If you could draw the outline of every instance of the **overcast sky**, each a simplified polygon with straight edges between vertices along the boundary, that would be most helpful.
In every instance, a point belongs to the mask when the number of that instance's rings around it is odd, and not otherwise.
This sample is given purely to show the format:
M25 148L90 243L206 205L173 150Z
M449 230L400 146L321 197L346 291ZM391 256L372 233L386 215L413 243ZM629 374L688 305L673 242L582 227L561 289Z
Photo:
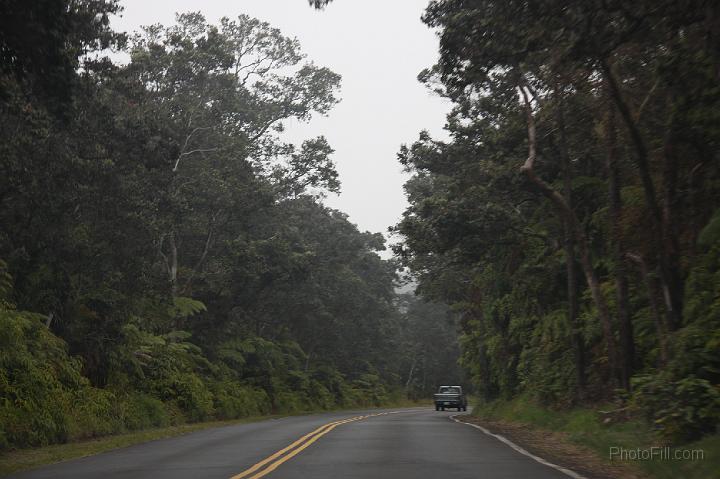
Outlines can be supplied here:
M172 24L175 12L201 11L211 23L224 16L233 17L244 13L268 22L288 36L297 37L309 59L342 75L341 103L334 108L327 117L314 117L309 124L287 123L287 138L299 142L306 138L324 134L335 151L334 157L342 184L342 194L330 196L325 203L349 214L350 220L362 230L386 233L388 227L396 223L407 204L402 187L406 177L395 157L401 143L413 142L421 129L428 129L433 136L444 137L442 129L449 104L426 89L416 79L420 70L435 63L437 56L437 37L419 19L429 0L336 0L323 11L316 11L304 0L175 0L171 1L123 0L124 11L121 18L113 19L113 27L120 31L135 31L139 26L157 23Z

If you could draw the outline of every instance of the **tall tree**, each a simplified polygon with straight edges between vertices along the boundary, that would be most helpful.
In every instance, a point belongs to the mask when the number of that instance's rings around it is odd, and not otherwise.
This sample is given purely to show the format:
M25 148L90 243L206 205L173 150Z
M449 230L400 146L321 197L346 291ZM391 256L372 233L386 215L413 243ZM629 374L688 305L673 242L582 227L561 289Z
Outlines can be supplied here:
M598 398L615 379L627 389L659 364L672 369L671 344L694 319L682 315L686 297L684 279L702 260L697 256L699 225L706 225L717 204L716 171L707 161L716 156L707 146L717 144L717 130L707 123L717 118L708 106L717 104L716 8L706 2L658 3L523 1L502 2L438 0L429 5L423 20L439 32L440 61L419 77L457 105L448 119L449 142L434 141L423 133L417 143L400 151L400 160L414 176L406 185L410 205L397 229L405 239L395 250L420 279L419 291L427 297L448 302L461 312L463 360L488 398L531 390L543 400L564 401L587 380L585 399ZM637 392L639 398L668 377L659 372ZM585 286L574 280L575 256L586 278ZM628 260L640 266L635 272L625 266ZM699 379L698 391L712 387ZM539 192L549 201L536 201ZM709 203L700 207L700 196Z

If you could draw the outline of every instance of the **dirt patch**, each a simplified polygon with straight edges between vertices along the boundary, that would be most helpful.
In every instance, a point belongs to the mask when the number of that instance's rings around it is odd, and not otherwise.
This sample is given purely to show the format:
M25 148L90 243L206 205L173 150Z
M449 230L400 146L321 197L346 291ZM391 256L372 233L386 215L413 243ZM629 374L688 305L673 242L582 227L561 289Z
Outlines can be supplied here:
M529 452L559 466L564 467L590 479L645 479L649 477L629 465L610 464L599 456L596 452L584 447L571 443L564 433L538 429L525 424L483 419L468 415L456 416L459 421L481 426L493 433L503 436Z

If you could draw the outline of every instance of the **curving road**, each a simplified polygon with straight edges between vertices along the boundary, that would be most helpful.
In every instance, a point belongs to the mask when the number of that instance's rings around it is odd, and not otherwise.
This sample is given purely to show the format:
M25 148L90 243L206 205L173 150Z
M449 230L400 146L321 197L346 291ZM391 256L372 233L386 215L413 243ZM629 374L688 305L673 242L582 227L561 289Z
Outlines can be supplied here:
M201 478L236 479L306 479L368 478L373 479L453 479L472 478L495 479L523 478L542 479L568 479L566 475L519 453L497 440L469 426L450 421L451 412L439 412L426 408L342 412L291 417L210 429L174 438L154 441L41 468L10 476L19 479L63 478L82 479L140 478L169 479Z

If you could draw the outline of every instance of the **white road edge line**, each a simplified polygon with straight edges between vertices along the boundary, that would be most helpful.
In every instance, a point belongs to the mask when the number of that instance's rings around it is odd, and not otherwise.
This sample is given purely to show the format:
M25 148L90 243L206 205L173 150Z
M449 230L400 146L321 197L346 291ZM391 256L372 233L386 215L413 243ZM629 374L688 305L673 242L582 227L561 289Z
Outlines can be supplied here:
M497 439L510 447L516 451L542 464L557 470L574 479L589 479L571 470L552 463L529 452L511 441L502 435L496 434L481 426L461 421L456 418L457 415L453 415L448 418L457 423L464 424L478 429L484 433Z

